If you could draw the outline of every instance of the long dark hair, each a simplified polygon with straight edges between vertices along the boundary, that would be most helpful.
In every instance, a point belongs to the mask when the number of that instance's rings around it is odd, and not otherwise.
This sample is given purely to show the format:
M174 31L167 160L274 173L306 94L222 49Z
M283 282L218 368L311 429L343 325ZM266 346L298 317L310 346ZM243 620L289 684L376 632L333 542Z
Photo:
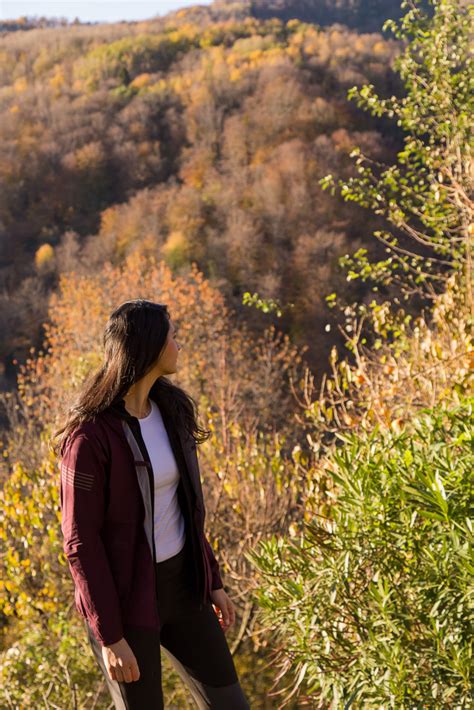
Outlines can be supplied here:
M103 336L104 361L99 370L88 376L74 402L67 412L65 423L55 431L49 441L49 445L54 454L62 456L67 438L74 429L86 421L93 420L95 416L123 398L133 384L149 372L156 363L166 345L170 322L168 307L145 299L135 299L124 302L112 312L106 324ZM174 426L183 429L199 443L210 437L210 431L199 426L197 422L197 406L195 400L181 388L175 385L166 376L160 376L149 390L163 405Z

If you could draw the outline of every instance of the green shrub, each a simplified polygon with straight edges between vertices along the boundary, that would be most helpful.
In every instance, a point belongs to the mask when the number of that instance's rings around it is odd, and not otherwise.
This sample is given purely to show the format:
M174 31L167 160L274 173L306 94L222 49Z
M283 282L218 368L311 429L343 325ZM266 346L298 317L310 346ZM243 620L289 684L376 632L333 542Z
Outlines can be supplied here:
M474 566L472 554L473 525L474 419L474 398L463 398L459 406L420 410L403 429L375 427L372 431L337 435L342 442L327 459L326 474L334 480L338 494L327 519L319 515L304 525L300 542L274 537L249 554L263 576L257 595L263 618L270 624L277 641L283 639L282 665L292 670L294 693L307 693L318 708L473 708L472 687L473 592Z
M18 638L0 653L0 708L41 708L45 707L76 708L106 708L110 706L110 699L88 643L83 624L76 614L71 620L68 613L61 613L44 620L28 624L20 623L16 628Z

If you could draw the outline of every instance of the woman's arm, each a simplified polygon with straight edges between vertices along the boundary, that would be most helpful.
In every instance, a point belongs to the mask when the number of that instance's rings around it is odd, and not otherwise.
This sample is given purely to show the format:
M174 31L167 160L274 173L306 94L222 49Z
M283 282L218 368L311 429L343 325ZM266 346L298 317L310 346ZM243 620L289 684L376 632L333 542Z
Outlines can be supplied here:
M61 526L64 539L63 548L73 580L84 606L84 615L102 646L108 646L123 638L123 629L118 595L100 533L103 520L105 484L105 457L99 443L87 434L72 435L60 464L60 495L62 519Z

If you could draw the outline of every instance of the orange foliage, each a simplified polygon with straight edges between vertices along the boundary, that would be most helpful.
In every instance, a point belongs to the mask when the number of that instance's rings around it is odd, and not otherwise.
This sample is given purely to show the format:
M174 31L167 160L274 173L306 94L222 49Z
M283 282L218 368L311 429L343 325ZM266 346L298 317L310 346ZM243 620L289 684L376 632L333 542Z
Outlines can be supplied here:
M149 84L151 80L151 76L150 73L146 72L141 74L140 74L134 78L130 85L134 87L135 88L141 88Z
M287 425L291 410L290 397L284 384L284 373L298 367L301 357L287 336L281 336L271 327L253 342L243 324L235 329L235 321L226 308L223 297L205 278L194 263L188 274L176 277L165 263L133 252L126 259L122 268L106 263L99 274L81 275L71 272L61 278L58 292L51 297L48 322L44 324L45 338L44 349L21 365L18 380L19 393L28 416L53 427L62 420L63 412L86 375L101 364L101 336L110 312L122 302L131 298L140 297L167 304L173 319L179 325L181 349L177 382L199 399L204 396L206 404L220 414L214 418L215 424L220 419L223 430L234 420L254 426L257 421L264 428L284 412Z

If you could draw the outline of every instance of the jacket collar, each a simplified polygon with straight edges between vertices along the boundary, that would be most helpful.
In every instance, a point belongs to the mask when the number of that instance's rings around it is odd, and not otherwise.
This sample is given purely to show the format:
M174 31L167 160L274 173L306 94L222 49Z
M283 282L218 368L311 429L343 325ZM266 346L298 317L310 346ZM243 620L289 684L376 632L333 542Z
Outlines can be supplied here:
M109 407L109 410L117 416L124 419L128 422L132 420L138 420L138 418L128 412L125 406L125 400L126 399L122 398ZM152 397L149 398L152 399Z
M128 412L125 406L125 399L122 397L112 404L106 409L101 412L100 416L105 419L108 424L118 431L123 432L123 429L121 421L123 419L132 426L140 421L138 418ZM156 396L154 393L150 392L149 396L154 402L158 404Z

